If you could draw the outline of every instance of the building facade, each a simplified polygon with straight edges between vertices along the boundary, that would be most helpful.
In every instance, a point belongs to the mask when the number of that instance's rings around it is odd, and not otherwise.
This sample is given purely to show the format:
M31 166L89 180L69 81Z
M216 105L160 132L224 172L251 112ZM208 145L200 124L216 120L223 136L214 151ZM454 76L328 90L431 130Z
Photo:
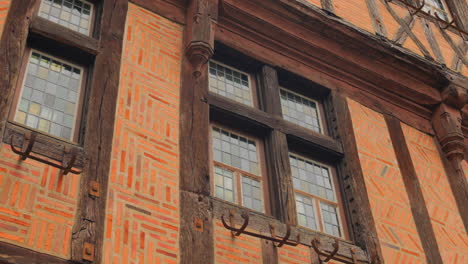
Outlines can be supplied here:
M209 263L350 263L468 263L468 153L466 147L468 140L468 3L462 0L10 0L0 1L0 263Z

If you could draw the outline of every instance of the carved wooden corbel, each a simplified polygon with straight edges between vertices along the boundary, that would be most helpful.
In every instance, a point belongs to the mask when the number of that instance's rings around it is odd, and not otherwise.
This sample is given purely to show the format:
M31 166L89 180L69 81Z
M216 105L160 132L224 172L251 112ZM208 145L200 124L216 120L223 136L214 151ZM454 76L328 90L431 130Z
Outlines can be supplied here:
M464 156L465 145L464 144L464 137L461 126L462 119L460 110L452 106L445 103L443 103L435 110L432 120L434 129L443 151L449 160L458 162L462 160Z
M214 34L217 21L218 11L218 0L192 0L190 4L187 19L187 29L189 30L188 35L186 48L185 52L188 59L193 67L193 74L197 79L201 74L201 69L203 65L207 63L214 53Z

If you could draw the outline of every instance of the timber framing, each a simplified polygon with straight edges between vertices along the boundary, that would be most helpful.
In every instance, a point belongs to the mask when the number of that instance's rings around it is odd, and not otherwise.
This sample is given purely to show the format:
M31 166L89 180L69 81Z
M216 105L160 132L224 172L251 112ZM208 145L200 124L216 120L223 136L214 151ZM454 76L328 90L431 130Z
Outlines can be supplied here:
M54 160L61 161L63 148L66 146L78 149L77 167L82 169L78 207L75 224L72 232L71 247L71 260L66 260L11 245L0 245L2 255L0 263L91 263L101 263L104 231L104 224L108 177L110 165L112 138L108 132L113 131L117 96L120 74L120 64L128 0L111 0L93 1L96 5L95 31L92 37L85 36L41 18L36 15L40 0L14 0L11 5L0 44L1 62L0 92L3 96L0 102L0 130L3 142L9 144L12 134L17 147L20 143L17 138L30 129L7 120L8 112L11 106L16 84L19 77L22 59L27 46L47 51L59 56L85 65L88 70L87 86L85 91L86 97L83 109L82 129L78 143L66 142L40 133L32 151ZM99 197L89 195L92 182L99 184L101 191ZM85 243L91 245L93 249L85 254L84 248Z

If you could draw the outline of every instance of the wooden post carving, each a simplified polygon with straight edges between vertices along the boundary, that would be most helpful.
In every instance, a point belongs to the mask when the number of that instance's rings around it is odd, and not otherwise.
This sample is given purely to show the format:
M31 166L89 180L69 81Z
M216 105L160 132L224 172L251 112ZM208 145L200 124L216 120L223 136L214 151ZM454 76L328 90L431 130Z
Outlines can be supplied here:
M185 54L182 64L181 108L180 121L180 141L181 165L180 169L181 209L180 252L181 256L180 263L214 263L213 218L213 208L208 196L211 192L209 158L209 145L207 139L209 135L209 106L207 102L208 90L208 67L207 63L214 53L214 35L218 12L218 0L191 0L186 13Z
M468 99L467 89L461 85L458 85L455 81L442 92L443 103L435 110L432 119L432 123L442 151L445 157L442 157L448 178L459 210L466 228L468 228L468 186L461 163L464 158L465 152L465 144L464 135L462 129L462 110L467 105Z

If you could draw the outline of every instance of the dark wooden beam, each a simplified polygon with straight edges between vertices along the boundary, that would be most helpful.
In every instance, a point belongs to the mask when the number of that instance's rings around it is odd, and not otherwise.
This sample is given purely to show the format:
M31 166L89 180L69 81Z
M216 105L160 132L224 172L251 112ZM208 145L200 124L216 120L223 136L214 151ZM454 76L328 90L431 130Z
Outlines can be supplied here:
M457 26L464 30L466 32L468 32L468 4L466 0L447 0L446 2L449 7L451 13L453 18L455 19Z
M234 212L234 222L237 228L243 223L242 213L247 213L249 216L249 224L247 229L267 236L271 236L270 229L270 225L274 226L277 237L284 237L286 231L286 227L285 223L273 217L268 216L264 214L247 209L241 206L226 202L220 199L211 197L210 201L212 205L213 215L213 219L220 219L223 214L226 220L229 212ZM297 226L292 226L290 238L294 242L300 233L300 244L307 246L311 246L311 239L318 238L322 241L321 246L326 252L330 252L334 249L332 245L335 241L335 237L303 227ZM363 249L348 241L339 239L339 248L335 260L340 263L353 264L351 254L351 249L355 249L358 264L366 263L370 262L367 255ZM240 238L232 238L235 239L242 239Z
M251 132L256 134L265 135L271 130L277 130L285 134L289 137L295 139L299 139L307 143L311 147L315 147L316 149L328 154L331 157L338 158L342 156L343 151L341 145L335 140L327 136L315 132L279 118L273 117L263 111L243 105L234 101L209 92L208 101L212 109L212 116L220 115L219 121L222 121L228 118L230 126L241 126Z
M210 169L209 164L209 144L207 138L209 134L209 107L207 103L208 85L208 61L214 53L214 32L218 15L218 0L191 0L186 12L185 45L185 55L182 62L182 77L180 119L180 178L181 202L180 255L180 263L184 264L197 263L205 263L210 264L214 263L214 250L212 212L210 204L207 200L211 193Z
M407 143L399 120L394 117L386 115L385 119L401 173L405 187L410 203L412 213L421 242L426 257L427 263L434 263L442 264L443 262L429 214L422 191L421 185L418 179Z
M340 180L343 185L343 189L345 202L350 214L348 219L350 220L349 225L352 230L353 239L356 244L364 249L368 252L370 260L375 261L371 263L383 263L382 251L376 228L376 224L373 218L368 194L362 169L360 162L352 121L346 98L337 93L332 93L331 107L329 108L331 119L336 121L330 124L332 135L343 143L344 157L338 167Z
M35 10L36 4L39 2L35 0L16 0L11 3L6 21L4 27L2 37L0 41L0 106L0 134L3 134L3 130L8 116L8 112L12 103L24 53L26 45L26 37L28 34L28 29Z
M366 2L369 12L372 21L373 27L376 32L376 34L387 37L387 32L378 8L377 1L379 0L366 0Z
M90 37L65 27L56 23L50 21L41 17L34 17L30 26L30 33L39 37L43 39L47 39L52 40L61 45L66 47L68 53L76 52L81 53L86 53L90 55L97 55L99 52L99 43L97 39ZM57 49L56 45L54 45L54 49Z
M186 7L181 1L175 0L130 0L130 2L149 10L179 24L185 24L185 17Z
M84 243L94 244L94 263L101 263L103 246L108 181L111 159L115 113L119 86L121 58L128 5L128 0L104 0L103 5L102 23L100 23L100 45L104 49L96 56L88 99L85 110L86 124L84 134L84 150L89 156L89 161L85 165L81 180L81 192L76 220L72 233L71 260L79 262L83 261ZM100 185L101 192L100 197L90 196L90 184L93 180Z
M11 244L10 243L0 242L0 264L45 264L43 263L51 264L72 264L72 261L63 259L53 256L38 252L28 249Z

